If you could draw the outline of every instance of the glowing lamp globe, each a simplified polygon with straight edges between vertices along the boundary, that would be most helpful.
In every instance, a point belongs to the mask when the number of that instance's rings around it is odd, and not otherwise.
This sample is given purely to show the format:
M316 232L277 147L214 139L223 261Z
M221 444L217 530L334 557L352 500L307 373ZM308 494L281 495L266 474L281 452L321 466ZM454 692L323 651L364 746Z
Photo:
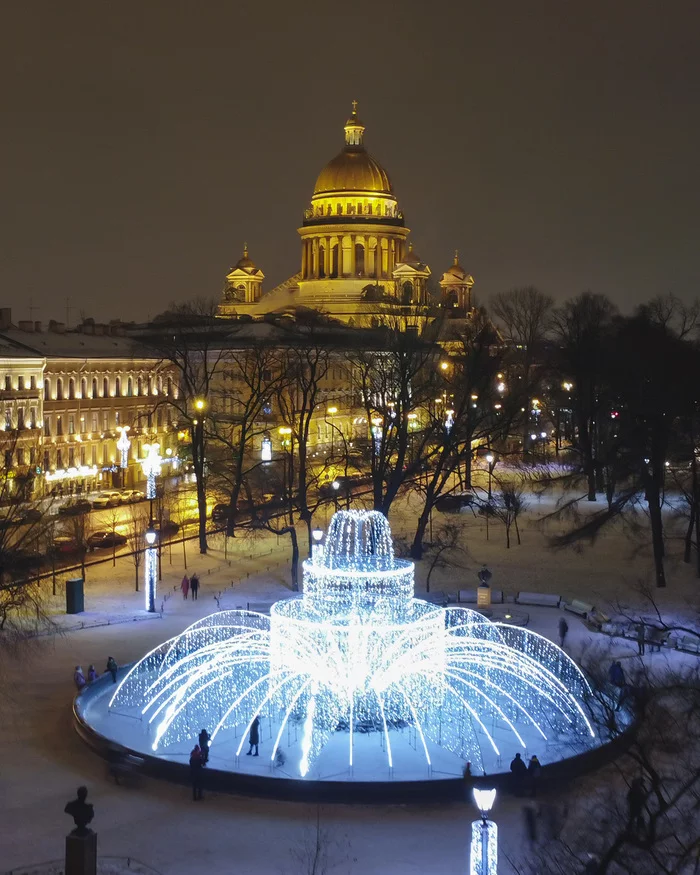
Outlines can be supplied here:
M486 790L475 788L474 787L473 792L474 799L477 806L483 817L486 817L492 808L496 797L496 789Z

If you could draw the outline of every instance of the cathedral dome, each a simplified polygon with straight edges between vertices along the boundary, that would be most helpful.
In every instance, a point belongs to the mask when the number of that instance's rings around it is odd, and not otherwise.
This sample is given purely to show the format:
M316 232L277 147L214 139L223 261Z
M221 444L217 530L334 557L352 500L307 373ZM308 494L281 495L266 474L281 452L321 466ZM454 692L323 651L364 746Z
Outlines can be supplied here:
M240 269L248 271L255 270L256 266L254 262L249 258L247 242L244 246L243 256L236 264L234 269Z
M378 162L367 152L363 144L364 126L357 116L357 105L356 100L353 104L353 111L345 126L345 148L323 168L317 179L314 189L314 195L329 194L339 192L362 192L393 195L393 191L388 175Z

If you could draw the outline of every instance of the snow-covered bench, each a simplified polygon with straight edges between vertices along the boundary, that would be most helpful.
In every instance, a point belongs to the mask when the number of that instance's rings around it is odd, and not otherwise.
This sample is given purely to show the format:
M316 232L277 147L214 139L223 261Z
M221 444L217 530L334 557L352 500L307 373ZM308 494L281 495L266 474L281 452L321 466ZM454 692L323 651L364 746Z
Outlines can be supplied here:
M525 592L523 591L518 593L515 600L517 604L525 605L540 606L559 607L561 600L559 595L535 592Z
M272 602L247 602L247 610L263 614L269 614Z
M700 637L694 636L686 635L675 639L675 643L676 649L686 652L700 654Z
M458 600L460 603L473 604L477 604L477 589L471 589L467 590L460 590L458 594ZM499 604L503 603L503 592L500 590L491 589L491 604Z
M589 614L593 613L595 609L593 605L577 599L575 599L570 602L563 604L564 611L565 610L583 617L587 618Z

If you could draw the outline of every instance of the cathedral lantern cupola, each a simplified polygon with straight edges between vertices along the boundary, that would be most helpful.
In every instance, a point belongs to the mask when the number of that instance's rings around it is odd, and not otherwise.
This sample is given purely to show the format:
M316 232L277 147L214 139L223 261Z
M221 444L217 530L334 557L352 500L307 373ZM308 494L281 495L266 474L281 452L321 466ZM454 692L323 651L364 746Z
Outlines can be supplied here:
M256 303L262 295L262 283L264 279L264 274L249 257L248 246L245 242L243 251L243 255L226 276L226 284L224 290L224 303Z
M472 288L474 284L474 278L459 264L459 254L456 249L454 257L453 265L443 274L439 283L442 291L442 306L446 309L460 310L460 315L466 315L473 309L472 294Z
M395 288L395 295L397 302L403 306L414 305L425 305L429 304L428 297L427 281L431 274L430 268L420 258L413 248L411 242L403 261L397 264L393 273Z

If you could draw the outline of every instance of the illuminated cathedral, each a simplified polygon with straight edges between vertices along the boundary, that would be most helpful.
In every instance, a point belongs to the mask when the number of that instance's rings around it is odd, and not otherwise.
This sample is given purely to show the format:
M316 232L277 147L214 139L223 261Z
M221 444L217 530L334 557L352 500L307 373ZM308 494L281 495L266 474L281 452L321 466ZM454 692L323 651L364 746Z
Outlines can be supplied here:
M320 312L349 325L367 328L397 316L403 324L422 322L441 308L447 308L453 316L467 317L472 309L472 276L460 266L456 252L453 265L441 275L438 292L430 289L431 268L420 257L409 240L409 231L387 172L367 151L364 144L365 127L357 115L357 102L353 100L353 110L344 127L345 145L338 155L325 166L317 178L311 200L304 212L302 225L298 230L301 240L301 266L298 272L270 291L263 290L264 273L249 256L246 243L242 257L227 274L219 310L221 317L236 317L246 314L256 318L270 313L295 315L300 308Z

